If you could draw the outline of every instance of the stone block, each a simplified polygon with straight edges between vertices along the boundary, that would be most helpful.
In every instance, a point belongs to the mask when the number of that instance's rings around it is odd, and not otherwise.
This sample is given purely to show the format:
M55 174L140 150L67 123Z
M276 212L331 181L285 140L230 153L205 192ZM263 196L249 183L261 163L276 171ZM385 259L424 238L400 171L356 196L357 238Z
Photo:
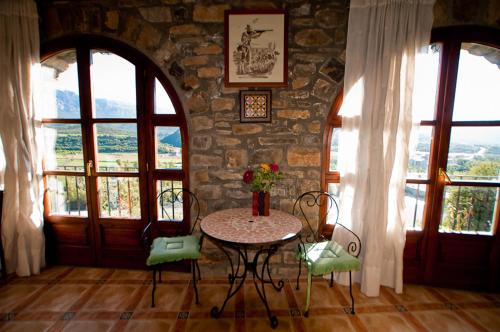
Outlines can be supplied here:
M183 24L185 25L180 25L174 26L170 28L170 34L175 35L200 35L203 33L203 29L200 27L196 25L192 24Z
M221 76L222 72L220 68L218 67L202 67L198 69L197 73L199 78L215 78Z
M193 154L191 157L191 165L194 167L216 167L220 168L222 166L222 162L223 160L221 156L208 155L200 154Z
M344 74L344 69L345 65L341 62L335 58L331 57L329 61L324 64L320 69L319 72L335 82L339 83L343 80Z
M172 18L171 14L170 9L169 7L161 6L158 6L154 7L143 7L139 8L139 11L142 17L146 20L152 23L168 23L172 22Z
M231 111L234 109L235 105L235 99L231 98L217 98L211 101L211 107L212 111Z
M294 124L291 129L292 129L293 134L298 135L302 134L304 131L304 126L302 124L298 123L296 124Z
M283 146L284 145L297 144L297 138L293 137L272 137L269 136L265 137L260 137L258 138L259 144L264 145L279 145Z
M289 10L290 15L296 17L305 16L310 15L311 9L311 4L309 3L305 3L300 6Z
M218 199L222 197L222 190L220 186L218 185L200 185L202 186L198 186L195 190L196 194L199 199Z
M198 55L217 55L222 53L222 49L219 45L215 44L207 44L209 45L205 45L197 47L194 49L194 53Z
M200 83L198 78L194 75L188 75L183 78L182 88L187 91L192 90L194 90L200 87Z
M300 89L308 85L310 81L309 78L310 77L296 77L292 82L292 89L296 90L299 89Z
M315 120L307 124L307 128L310 133L319 134L321 131L321 122L317 120Z
M196 22L220 22L220 23L224 22L224 11L229 8L229 4L219 5L214 5L206 6L197 4L194 8L193 15L193 20Z
M210 174L220 180L238 180L242 181L243 175L242 173L237 173L229 171L219 170L217 171L211 172Z
M253 156L251 159L251 164L270 163L272 163L281 164L283 160L283 149L281 148L268 148L264 149L260 149L254 150Z
M293 72L296 77L306 77L306 78L312 75L316 74L316 65L313 63L308 63L306 64L296 64L294 67Z
M328 102L333 99L333 98L336 94L336 87L331 84L328 82L322 79L318 79L314 85L312 95L320 99Z
M307 167L311 166L320 167L321 165L321 153L320 149L316 148L311 148L295 145L288 148L287 157L287 161L289 166L294 167Z
M309 91L301 90L295 90L293 91L281 91L280 93L280 97L282 98L301 99L305 99L309 98L310 94Z
M248 199L250 202L251 198L251 192L248 190L229 190L226 192L226 196L231 199Z
M232 130L233 134L238 135L250 135L259 133L263 131L263 129L261 125L253 124L236 124L232 126Z
M110 10L105 13L105 21L104 23L105 27L106 27L111 30L117 30L119 25L119 14L117 10Z
M333 28L341 26L346 24L347 15L344 10L333 8L328 8L317 11L315 14L315 22L317 22L320 27L325 28Z
M210 129L214 127L214 123L213 119L212 119L207 116L195 116L197 117L192 117L192 124L194 131L198 131Z
M209 110L208 97L208 95L204 92L200 92L194 94L186 100L186 105L190 112L195 113L199 113L204 112Z
M139 48L153 49L157 48L161 38L161 33L151 25L147 24L143 28L140 33L136 43Z
M244 167L248 165L248 154L247 150L241 149L233 149L231 150L227 150L225 154L226 166L226 168L240 168Z
M177 53L177 49L175 45L172 41L168 40L162 43L161 42L161 47L155 51L154 56L158 63L168 63Z
M211 147L212 143L212 137L208 135L197 135L192 138L192 148L196 150L207 150Z
M188 57L184 57L182 60L182 64L185 66L193 66L206 65L208 62L208 57L206 56L192 56Z
M322 29L305 29L296 33L294 37L294 41L299 45L305 47L321 47L330 45L333 41L331 37L325 33Z
M192 175L192 179L196 182L200 183L203 182L207 182L209 181L209 177L208 170L204 169L202 170L196 170L191 173Z
M241 144L241 140L237 138L227 137L216 137L216 145L219 146L235 146Z
M310 111L306 110L301 110L287 109L285 110L278 110L277 113L277 117L279 118L292 119L296 120L297 119L306 119L310 118Z

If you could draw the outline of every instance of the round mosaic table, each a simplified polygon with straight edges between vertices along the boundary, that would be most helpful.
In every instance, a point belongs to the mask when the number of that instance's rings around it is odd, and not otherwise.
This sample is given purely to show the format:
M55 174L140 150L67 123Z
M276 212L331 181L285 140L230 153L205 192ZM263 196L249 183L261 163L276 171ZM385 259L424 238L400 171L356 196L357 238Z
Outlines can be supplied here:
M214 242L226 255L231 266L231 272L228 277L230 286L225 300L221 307L214 306L211 311L211 316L216 319L221 315L228 300L240 290L246 278L248 270L252 273L254 284L258 294L266 308L271 327L275 328L278 324L278 319L270 310L265 291L265 284L271 284L276 291L281 291L285 283L282 279L275 283L271 276L269 265L270 257L284 244L296 238L302 229L302 222L293 215L281 211L270 209L270 216L252 216L252 208L238 208L218 211L211 214L202 219L200 226L203 234ZM249 259L248 249L256 249L255 254ZM234 259L229 250L236 252L237 263Z

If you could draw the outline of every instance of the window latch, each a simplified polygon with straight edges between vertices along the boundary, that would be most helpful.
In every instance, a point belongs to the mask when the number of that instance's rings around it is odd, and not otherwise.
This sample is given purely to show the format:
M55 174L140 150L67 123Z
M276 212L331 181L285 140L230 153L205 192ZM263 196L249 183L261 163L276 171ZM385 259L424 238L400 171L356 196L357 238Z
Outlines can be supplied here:
M93 161L91 160L90 159L87 163L86 168L86 175L90 177L92 174Z

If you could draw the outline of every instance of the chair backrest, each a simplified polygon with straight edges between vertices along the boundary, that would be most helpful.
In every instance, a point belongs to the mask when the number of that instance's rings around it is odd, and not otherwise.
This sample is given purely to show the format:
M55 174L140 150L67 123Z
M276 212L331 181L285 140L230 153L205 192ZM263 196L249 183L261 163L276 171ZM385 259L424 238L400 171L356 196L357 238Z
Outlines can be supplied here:
M339 209L336 201L332 195L326 192L318 191L310 191L302 194L295 201L293 208L293 214L301 219L303 226L306 230L305 240L308 242L317 242L324 239L321 233L320 226L327 223L335 225L338 221Z
M200 205L196 195L186 188L173 188L164 190L157 195L158 220L173 221L180 221L190 222L192 225L189 234L192 234L200 218Z
M319 242L327 239L321 233L320 225L329 224L333 225L333 230L332 239L338 243L351 255L358 257L361 250L361 240L354 232L342 224L338 221L339 215L339 207L334 197L330 193L319 191L310 191L302 194L296 199L293 208L293 214L301 219L307 232L303 238L308 242ZM312 227L315 223L316 228Z
M186 188L172 188L161 191L156 197L157 205L157 217L158 221L189 222L191 226L189 234L192 234L196 227L200 219L200 205L196 195ZM151 220L142 231L141 240L142 245L146 247L150 245L152 240L152 231L153 223Z

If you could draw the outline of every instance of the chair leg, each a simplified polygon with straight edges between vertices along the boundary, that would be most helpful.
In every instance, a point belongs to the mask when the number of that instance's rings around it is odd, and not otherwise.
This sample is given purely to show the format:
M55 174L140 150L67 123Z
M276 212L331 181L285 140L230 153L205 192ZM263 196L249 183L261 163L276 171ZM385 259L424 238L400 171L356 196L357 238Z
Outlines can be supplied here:
M196 260L192 260L192 276L193 286L195 293L196 304L199 304L199 300L197 288L196 282L197 278L196 273L196 268L197 262Z
M156 282L156 270L157 269L153 268L153 280L152 297L152 302L151 307L154 308L155 306L155 298Z
M201 279L201 274L198 262L198 260L195 261L195 262L197 270L198 276L198 281L202 280Z
M351 314L355 315L354 302L354 298L352 294L352 273L353 272L349 271L349 282L350 290L349 288L351 300L352 305L351 308Z
M333 287L333 270L331 273L330 283L330 287Z
M299 259L299 270L298 275L296 281L296 290L299 290L299 280L301 273L301 267L302 259Z
M307 317L308 317L309 313L310 300L312 284L312 276L311 272L308 271L307 282L306 300L306 304L304 312L304 316Z

